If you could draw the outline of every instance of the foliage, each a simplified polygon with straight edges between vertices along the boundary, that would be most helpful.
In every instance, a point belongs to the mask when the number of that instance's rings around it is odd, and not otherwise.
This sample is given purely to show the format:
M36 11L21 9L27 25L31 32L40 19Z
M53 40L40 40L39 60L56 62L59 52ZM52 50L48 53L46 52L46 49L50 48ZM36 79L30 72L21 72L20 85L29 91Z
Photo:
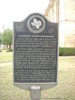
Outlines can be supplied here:
M6 44L7 48L11 49L12 42L13 32L11 29L6 29L5 31L4 29L3 36L3 42L5 46Z
M2 43L2 33L0 33L0 46Z
M75 48L59 48L59 56L75 56Z

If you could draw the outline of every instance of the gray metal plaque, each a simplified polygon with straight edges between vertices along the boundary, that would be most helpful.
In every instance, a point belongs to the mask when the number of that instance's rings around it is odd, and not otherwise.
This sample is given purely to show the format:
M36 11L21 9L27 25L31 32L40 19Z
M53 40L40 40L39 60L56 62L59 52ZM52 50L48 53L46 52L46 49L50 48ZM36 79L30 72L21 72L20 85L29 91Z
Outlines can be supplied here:
M14 82L17 83L39 83L56 83L57 81L57 72L58 54L58 27L57 23L53 23L49 22L40 14L34 13L36 14L32 14L25 19L24 21L20 22L14 22Z

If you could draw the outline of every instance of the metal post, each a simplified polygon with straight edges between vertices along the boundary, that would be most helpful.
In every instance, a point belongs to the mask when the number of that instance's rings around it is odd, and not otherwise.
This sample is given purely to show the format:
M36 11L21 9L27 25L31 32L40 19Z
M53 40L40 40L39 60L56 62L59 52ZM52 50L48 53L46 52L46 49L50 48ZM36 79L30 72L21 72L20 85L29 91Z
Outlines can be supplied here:
M31 100L40 100L41 96L40 86L32 86L30 90L30 92Z

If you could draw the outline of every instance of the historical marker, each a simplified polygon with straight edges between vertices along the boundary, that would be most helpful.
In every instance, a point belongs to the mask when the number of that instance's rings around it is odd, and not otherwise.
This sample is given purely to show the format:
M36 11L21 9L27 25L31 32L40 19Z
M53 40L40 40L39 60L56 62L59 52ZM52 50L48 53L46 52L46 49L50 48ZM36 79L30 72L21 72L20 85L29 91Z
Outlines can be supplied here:
M15 22L14 25L14 84L17 86L19 86L25 89L29 89L32 86L40 86L42 90L43 89L46 89L50 87L52 85L56 85L57 83L57 75L58 57L58 27L57 23L53 23L49 22L40 14L34 13L36 14L32 14L25 19L24 21L20 22Z

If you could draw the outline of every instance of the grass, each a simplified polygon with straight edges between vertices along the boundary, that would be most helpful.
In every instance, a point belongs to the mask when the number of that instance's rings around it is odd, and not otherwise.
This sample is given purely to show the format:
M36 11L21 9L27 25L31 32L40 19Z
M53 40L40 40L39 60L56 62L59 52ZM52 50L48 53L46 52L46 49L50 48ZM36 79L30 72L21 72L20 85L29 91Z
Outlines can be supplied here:
M41 94L41 98L44 98L40 100L75 100L75 56L68 57L64 56L66 57L59 57L59 61L58 76L58 84L57 86L47 90L42 91ZM14 86L13 83L13 74L12 67L12 63L10 63L2 64L1 62L0 67L0 100L30 100L30 92L25 90L23 90ZM65 99L47 99L49 98L67 98ZM10 53L6 55L9 55L9 59L10 57ZM6 61L12 61L10 59ZM5 63L6 60L4 60ZM8 58L7 56L6 58ZM5 57L5 54L4 55Z
M9 52L4 51L0 52L0 63L4 62L8 62L12 61L12 52Z
M58 85L55 87L48 90L43 91L42 94L44 97L45 98L46 97L50 98L51 97L62 98L66 98L66 100L75 100L75 57L59 57L59 61L58 76ZM61 100L60 98L59 100Z

